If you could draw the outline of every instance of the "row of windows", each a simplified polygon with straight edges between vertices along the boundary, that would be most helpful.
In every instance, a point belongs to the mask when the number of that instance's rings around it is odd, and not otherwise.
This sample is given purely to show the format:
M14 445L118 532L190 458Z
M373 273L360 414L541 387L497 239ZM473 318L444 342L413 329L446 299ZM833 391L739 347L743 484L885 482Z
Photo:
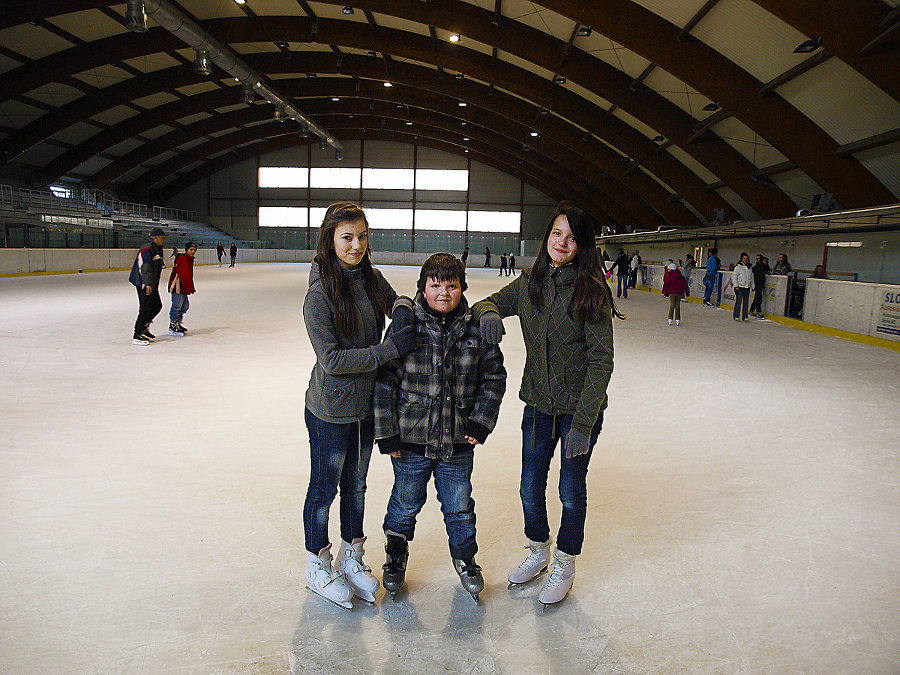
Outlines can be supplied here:
M463 191L468 189L469 174L467 170L357 168L297 167L260 167L258 177L259 188L310 188L424 190Z
M444 210L432 209L364 208L370 227L377 230L410 230L425 231L519 233L520 229L521 214L517 212ZM326 212L325 207L259 207L259 227L264 228L294 228L319 227Z

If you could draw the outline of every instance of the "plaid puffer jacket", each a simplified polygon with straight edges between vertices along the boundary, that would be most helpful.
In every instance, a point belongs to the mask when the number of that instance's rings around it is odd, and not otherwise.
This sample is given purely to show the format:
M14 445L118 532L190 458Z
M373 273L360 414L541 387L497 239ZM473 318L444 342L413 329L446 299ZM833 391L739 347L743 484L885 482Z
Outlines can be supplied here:
M425 456L433 458L450 458L454 444L467 444L466 435L477 437L485 434L473 433L473 423L491 432L496 424L505 387L506 373L500 348L483 342L477 324L463 298L460 304L463 312L444 329L440 318L428 314L422 307L422 294L418 293L414 302L415 326L418 348L405 356L383 364L379 369L374 393L375 439L384 439L399 435L401 443L425 446ZM392 334L393 325L386 334Z
M613 369L613 332L611 315L599 322L585 322L567 312L574 290L575 272L572 265L554 269L547 277L543 287L544 308L539 312L531 302L528 293L529 276L526 272L505 287L473 306L473 313L478 320L487 311L497 311L503 318L518 314L526 349L526 358L519 397L527 404L548 415L573 414L573 426L585 434L589 434L601 411L607 407L607 389Z

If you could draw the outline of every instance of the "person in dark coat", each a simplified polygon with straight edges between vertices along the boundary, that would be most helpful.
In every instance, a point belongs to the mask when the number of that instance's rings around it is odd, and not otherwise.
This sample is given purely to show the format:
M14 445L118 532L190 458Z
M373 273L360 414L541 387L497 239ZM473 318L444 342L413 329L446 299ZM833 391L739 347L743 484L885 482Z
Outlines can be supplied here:
M155 227L151 231L146 245L138 252L130 275L129 280L136 288L139 301L139 310L133 333L133 345L147 346L156 337L149 331L149 326L162 308L162 303L159 291L159 287L161 272L164 266L164 255L163 246L165 239L165 231L161 228Z
M761 254L757 254L755 263L752 269L754 281L754 297L750 309L750 315L760 318L763 318L762 307L762 297L766 282L766 275L770 273L770 268L767 261Z

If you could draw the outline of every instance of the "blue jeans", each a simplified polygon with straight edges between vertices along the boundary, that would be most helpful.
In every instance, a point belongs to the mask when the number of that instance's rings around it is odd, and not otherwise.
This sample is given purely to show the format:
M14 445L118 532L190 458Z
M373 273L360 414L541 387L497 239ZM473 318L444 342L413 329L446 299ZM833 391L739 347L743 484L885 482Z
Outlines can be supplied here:
M330 543L328 532L328 520L330 507L340 486L340 524L341 538L348 543L363 536L363 523L367 474L374 440L374 419L348 424L329 423L319 419L306 408L305 419L309 433L311 461L310 479L303 512L306 549L315 554Z
M189 300L189 296L185 294L181 294L172 292L171 297L170 322L180 323L180 322L184 315L188 310L190 305Z
M623 293L625 298L627 298L627 294L629 277L628 275L617 275L618 284L617 287L617 297L622 297Z
M564 450L566 436L571 426L573 415L561 414L555 416L542 413L530 406L525 406L522 423L523 439L520 493L524 514L525 534L530 540L543 542L551 538L546 503L547 482L550 466L558 441ZM557 536L557 548L563 552L572 555L580 555L584 537L584 527L587 509L587 493L586 476L592 451L602 427L603 415L602 410L591 432L588 453L567 459L561 454L559 492L562 508L561 522Z
M705 287L704 302L710 302L715 285L717 273L706 272L703 282Z
M733 314L733 318L738 318L742 308L742 318L748 318L748 306L749 302L750 288L740 287L734 288L735 294L735 304Z
M426 501L428 484L433 474L437 494L447 531L451 556L457 559L469 559L477 553L475 503L471 496L472 489L471 478L473 468L474 452L466 452L452 455L449 459L433 459L404 451L399 458L391 457L395 479L384 522L384 528L403 535L409 540L413 539L417 516Z

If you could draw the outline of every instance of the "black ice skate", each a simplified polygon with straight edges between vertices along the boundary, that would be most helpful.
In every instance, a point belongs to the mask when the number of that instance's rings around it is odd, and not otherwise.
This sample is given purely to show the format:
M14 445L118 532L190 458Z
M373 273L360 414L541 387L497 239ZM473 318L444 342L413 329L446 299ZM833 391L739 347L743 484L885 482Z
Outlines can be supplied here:
M390 593L392 601L396 600L397 595L404 585L406 569L408 558L408 543L405 537L386 533L387 540L385 545L386 561L383 567L383 587Z
M484 588L484 582L480 567L475 562L474 557L464 560L454 558L453 563L462 585L465 590L471 594L473 600L477 605L479 602L479 594Z

